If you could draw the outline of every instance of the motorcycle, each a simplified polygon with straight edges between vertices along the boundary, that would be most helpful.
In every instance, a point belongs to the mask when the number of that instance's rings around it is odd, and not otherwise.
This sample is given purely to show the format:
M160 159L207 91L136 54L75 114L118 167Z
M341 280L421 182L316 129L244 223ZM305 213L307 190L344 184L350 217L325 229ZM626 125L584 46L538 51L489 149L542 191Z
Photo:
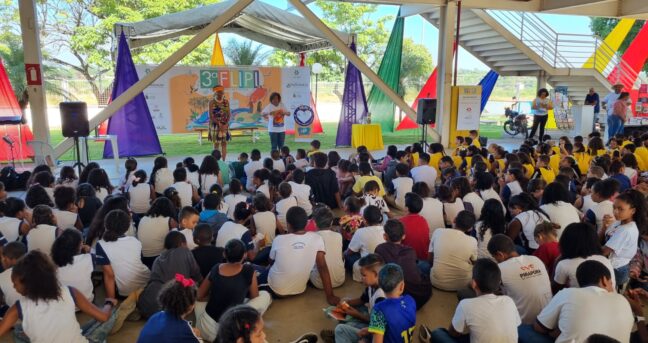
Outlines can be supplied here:
M510 107L505 107L505 115L507 118L503 125L503 128L506 133L512 136L515 136L519 134L523 134L524 138L528 138L528 127L527 116L516 111L512 111Z

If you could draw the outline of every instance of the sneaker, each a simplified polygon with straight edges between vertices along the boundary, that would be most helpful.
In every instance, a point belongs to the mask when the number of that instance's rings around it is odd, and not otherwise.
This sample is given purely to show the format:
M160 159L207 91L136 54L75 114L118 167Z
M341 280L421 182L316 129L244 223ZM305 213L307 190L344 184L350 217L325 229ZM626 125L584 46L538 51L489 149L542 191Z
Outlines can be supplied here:
M314 333L307 333L298 338L298 339L291 342L289 343L317 343L318 341L318 336Z
M419 328L419 341L422 342L427 343L431 342L431 330L424 325L420 325Z
M335 334L333 330L323 330L320 332L320 336L325 343L335 343Z

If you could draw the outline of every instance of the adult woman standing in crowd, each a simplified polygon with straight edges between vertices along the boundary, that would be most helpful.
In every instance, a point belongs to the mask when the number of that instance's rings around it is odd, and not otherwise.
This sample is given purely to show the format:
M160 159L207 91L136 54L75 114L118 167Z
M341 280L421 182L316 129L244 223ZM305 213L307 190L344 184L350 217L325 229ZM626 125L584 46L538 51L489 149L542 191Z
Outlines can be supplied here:
M227 149L227 142L230 138L229 128L229 124L231 116L229 101L224 96L224 87L219 85L213 88L214 96L209 103L210 126L209 133L209 140L213 142L214 149L219 149L219 145L224 160L226 159Z
M262 114L264 119L268 120L268 130L271 142L271 151L280 150L284 145L286 128L285 127L285 116L290 116L291 114L285 107L281 101L281 94L275 92L270 95L270 103L263 109Z
M624 125L626 121L626 115L628 106L627 101L628 103L629 93L627 92L622 92L614 103L612 111L612 115L608 116L607 122L608 124L608 137L611 138L615 137L618 134L623 134L624 130Z
M533 124L531 132L528 137L532 139L539 127L539 140L541 141L544 135L545 129L546 124L548 119L548 111L553 109L553 104L549 97L549 93L546 88L542 88L538 90L536 99L532 102L532 109L534 116Z

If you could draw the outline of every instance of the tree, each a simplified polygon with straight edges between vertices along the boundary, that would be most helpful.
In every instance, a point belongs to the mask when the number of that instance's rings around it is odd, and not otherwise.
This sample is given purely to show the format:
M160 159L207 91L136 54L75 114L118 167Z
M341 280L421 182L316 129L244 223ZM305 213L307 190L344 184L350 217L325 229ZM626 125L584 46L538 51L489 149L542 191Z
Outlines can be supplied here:
M377 10L377 5L365 4L358 4L342 2L333 2L318 0L314 4L321 9L321 18L329 27L348 34L357 34L356 42L358 56L373 69L377 70L389 36L389 31L384 24L393 18L387 15L374 21L371 17ZM334 49L321 50L308 55L308 64L319 62L324 66L324 71L318 76L325 81L341 80L344 76L344 72L346 65L346 60L342 54ZM295 65L298 58L295 53L288 52L281 50L276 50L269 58L269 64L280 66Z
M133 1L100 0L49 0L38 2L37 8L44 62L73 70L78 73L88 82L97 100L107 90L102 88L100 81L103 75L112 75L114 66L114 49L118 42L113 36L113 25L118 22L134 22L215 2L214 0L194 0L172 1L147 0ZM189 39L188 36L150 45L133 51L133 57L136 63L159 63ZM208 63L211 51L210 43L206 42L180 62L181 64ZM16 1L0 0L0 11L5 17L7 12L17 13ZM18 20L13 20L14 26L19 31Z
M415 43L411 38L405 38L403 42L402 58L401 63L401 75L400 86L404 94L406 85L419 85L415 81L421 81L425 82L433 70L433 59L431 55L424 45Z
M267 59L269 52L263 50L264 46L258 44L255 46L251 40L239 41L230 38L224 50L224 54L232 65L261 65Z
M596 17L592 17L591 20L590 27L595 34L599 36L604 38L608 36L610 32L614 29L619 21L619 19L612 18ZM637 20L632 27L630 31L625 39L620 46L619 51L621 53L625 52L629 45L635 38L643 26L645 22L641 20ZM645 64L643 70L648 72L648 64Z

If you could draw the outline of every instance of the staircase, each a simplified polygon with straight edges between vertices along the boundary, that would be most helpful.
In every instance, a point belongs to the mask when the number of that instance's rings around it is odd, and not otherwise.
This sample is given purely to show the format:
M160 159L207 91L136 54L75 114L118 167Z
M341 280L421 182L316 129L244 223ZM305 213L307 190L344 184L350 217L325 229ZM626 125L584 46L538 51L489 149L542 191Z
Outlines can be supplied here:
M547 78L547 83L553 87L566 86L571 100L576 103L582 103L590 87L594 87L602 97L612 87L607 77L614 72L612 80L616 81L633 74L631 69L599 36L557 33L537 15L523 12L474 9L462 9L459 42L462 47L489 67L503 76L537 76L543 73ZM419 14L436 27L439 27L440 7L426 7Z

